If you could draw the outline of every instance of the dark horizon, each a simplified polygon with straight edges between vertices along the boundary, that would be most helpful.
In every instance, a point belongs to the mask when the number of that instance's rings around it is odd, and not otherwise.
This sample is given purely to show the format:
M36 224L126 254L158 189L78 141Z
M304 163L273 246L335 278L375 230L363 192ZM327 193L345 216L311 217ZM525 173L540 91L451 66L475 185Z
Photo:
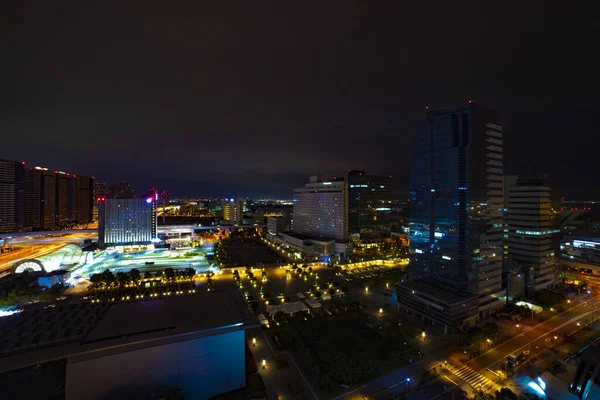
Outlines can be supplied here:
M397 198L407 197L414 122L424 116L426 105L433 109L453 107L468 99L497 111L504 130L505 173L531 177L549 173L557 178L560 192L569 200L600 199L594 158L600 139L595 135L598 83L594 78L599 62L589 54L598 30L591 13L583 14L576 5L541 2L481 4L460 7L440 1L436 7L420 4L366 4L361 2L282 4L277 2L231 6L223 4L168 4L151 0L142 2L106 2L91 4L72 1L52 2L3 2L0 6L0 49L11 58L0 65L4 79L0 93L0 157L94 177L102 182L130 181L138 193L152 186L169 190L173 197L291 197L292 188L304 186L311 174L339 175L350 169L362 169L374 174L392 174Z

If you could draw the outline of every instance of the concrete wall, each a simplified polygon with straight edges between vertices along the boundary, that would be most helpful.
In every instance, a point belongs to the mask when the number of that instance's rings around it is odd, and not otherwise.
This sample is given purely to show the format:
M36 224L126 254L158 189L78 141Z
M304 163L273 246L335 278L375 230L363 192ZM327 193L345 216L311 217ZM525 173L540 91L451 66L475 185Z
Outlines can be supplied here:
M85 361L74 362L70 359L67 365L66 378L66 400L111 398L119 393L121 398L127 398L127 393L142 394L162 385L177 386L186 392L186 398L195 399L207 399L212 396L240 388L245 387L245 367L244 330L182 342L126 352Z

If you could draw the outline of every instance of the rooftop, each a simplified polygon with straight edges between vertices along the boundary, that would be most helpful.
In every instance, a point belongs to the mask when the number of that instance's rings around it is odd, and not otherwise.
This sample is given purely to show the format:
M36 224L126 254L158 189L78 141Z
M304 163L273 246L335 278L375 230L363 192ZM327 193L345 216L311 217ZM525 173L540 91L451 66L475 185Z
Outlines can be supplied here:
M45 318L51 321L59 320L59 324L41 326L35 322L26 323L41 317L40 310L28 311L3 319L2 324L0 363L0 372L6 371L67 357L74 357L79 361L132 350L188 340L246 329L259 325L257 319L249 311L239 290L127 303L120 303L94 306L90 318L84 320L87 324L81 324L81 309L87 308L90 303L79 303L84 307L75 307L77 312L65 313L63 307L41 310ZM38 342L33 346L24 346L32 341L28 337L37 338ZM57 318L45 316L58 313ZM78 304L64 306L69 309ZM74 328L70 329L70 322L74 322Z
M421 280L415 280L403 283L401 285L413 290L422 295L430 296L446 304L450 305L470 300L478 296L471 294L449 290L441 285L437 285L432 283Z

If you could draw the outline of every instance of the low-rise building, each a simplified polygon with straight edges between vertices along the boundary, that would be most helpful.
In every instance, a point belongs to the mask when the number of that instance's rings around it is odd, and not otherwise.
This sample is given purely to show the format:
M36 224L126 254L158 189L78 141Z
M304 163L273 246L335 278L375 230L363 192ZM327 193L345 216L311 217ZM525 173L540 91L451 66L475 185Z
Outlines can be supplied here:
M338 241L334 240L319 240L307 235L293 232L280 232L277 236L267 235L266 239L272 242L293 250L304 255L314 257L326 257L335 254L343 256L351 253L352 247L351 242Z

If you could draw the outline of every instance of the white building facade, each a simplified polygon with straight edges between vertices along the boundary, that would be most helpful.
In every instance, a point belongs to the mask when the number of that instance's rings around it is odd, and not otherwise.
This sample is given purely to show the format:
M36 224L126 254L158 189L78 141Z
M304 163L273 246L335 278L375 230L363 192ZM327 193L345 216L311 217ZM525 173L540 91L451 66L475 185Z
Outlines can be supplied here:
M143 244L149 244L156 236L156 201L155 197L150 197L146 199L102 199L99 202L99 247Z
M326 181L320 176L313 176L304 188L294 189L293 197L293 232L310 236L314 239L344 241L348 241L348 190L347 183L343 181Z

